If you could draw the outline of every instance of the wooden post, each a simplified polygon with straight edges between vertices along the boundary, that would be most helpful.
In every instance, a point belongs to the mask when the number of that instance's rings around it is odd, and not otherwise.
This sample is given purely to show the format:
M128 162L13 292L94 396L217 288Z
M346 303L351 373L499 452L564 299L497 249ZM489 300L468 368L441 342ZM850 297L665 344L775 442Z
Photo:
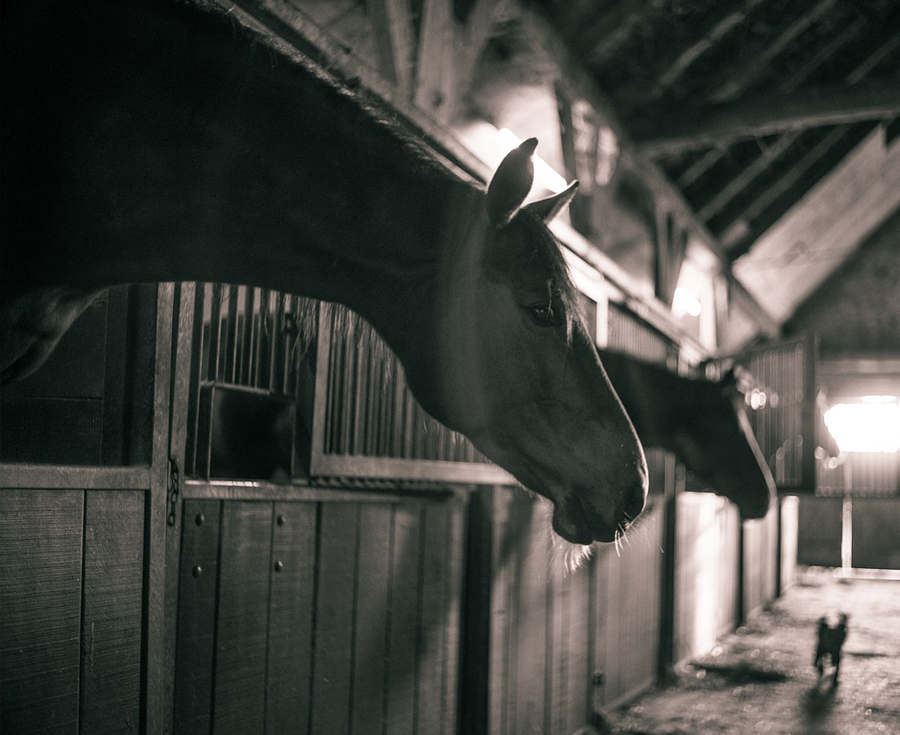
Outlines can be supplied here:
M467 509L466 560L464 602L462 624L460 683L458 690L459 731L472 735L487 735L489 728L490 639L491 619L492 556L493 544L492 511L494 488L482 487L470 496Z
M662 682L671 678L674 661L675 574L677 543L677 499L679 492L684 486L684 469L678 465L673 454L667 453L665 461L663 549L660 602L660 629L657 662L657 678Z

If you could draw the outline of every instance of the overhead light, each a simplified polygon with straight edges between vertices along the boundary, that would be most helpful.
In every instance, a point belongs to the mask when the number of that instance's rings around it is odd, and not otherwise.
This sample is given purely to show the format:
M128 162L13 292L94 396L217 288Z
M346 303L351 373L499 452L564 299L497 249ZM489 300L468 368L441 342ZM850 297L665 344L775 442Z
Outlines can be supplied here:
M688 315L694 317L698 317L702 310L702 304L691 292L683 288L676 288L674 295L672 307L673 314L677 317Z
M836 404L826 411L824 417L826 425L842 452L893 453L900 451L900 402L896 396L865 396L855 403Z

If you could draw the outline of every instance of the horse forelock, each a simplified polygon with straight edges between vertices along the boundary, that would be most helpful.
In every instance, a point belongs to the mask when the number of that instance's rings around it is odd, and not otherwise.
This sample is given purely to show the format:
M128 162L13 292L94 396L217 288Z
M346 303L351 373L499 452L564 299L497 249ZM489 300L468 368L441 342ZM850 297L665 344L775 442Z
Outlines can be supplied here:
M505 227L499 243L489 247L487 258L488 275L495 280L506 281L535 292L545 289L552 305L563 309L567 339L571 339L573 331L580 318L581 303L578 290L570 276L567 264L559 242L539 217L524 209Z

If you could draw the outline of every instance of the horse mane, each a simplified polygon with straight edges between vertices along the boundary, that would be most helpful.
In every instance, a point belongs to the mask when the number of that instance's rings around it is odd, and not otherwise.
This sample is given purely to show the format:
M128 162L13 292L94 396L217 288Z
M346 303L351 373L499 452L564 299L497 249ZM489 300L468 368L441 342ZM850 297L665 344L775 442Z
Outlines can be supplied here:
M410 128L411 123L375 93L365 88L357 77L348 77L323 57L321 52L287 27L277 33L263 24L257 27L248 23L238 14L230 12L212 0L188 0L177 5L228 21L236 42L248 44L250 54L258 48L266 53L274 74L279 63L298 70L305 76L309 91L322 97L321 103L330 105L343 123L342 127L347 136L360 141L376 156L380 165L387 163L400 173L471 185L439 159Z

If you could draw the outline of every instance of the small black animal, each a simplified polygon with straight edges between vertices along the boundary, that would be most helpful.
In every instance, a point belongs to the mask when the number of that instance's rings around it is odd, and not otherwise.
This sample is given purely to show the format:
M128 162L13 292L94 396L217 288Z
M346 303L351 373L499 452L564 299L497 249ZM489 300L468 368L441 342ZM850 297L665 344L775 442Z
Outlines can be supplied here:
M841 649L847 635L848 614L841 613L837 625L830 627L827 620L824 616L819 619L817 633L817 646L814 661L814 665L817 670L819 679L823 676L826 656L834 668L832 679L832 686L837 686L841 656Z

